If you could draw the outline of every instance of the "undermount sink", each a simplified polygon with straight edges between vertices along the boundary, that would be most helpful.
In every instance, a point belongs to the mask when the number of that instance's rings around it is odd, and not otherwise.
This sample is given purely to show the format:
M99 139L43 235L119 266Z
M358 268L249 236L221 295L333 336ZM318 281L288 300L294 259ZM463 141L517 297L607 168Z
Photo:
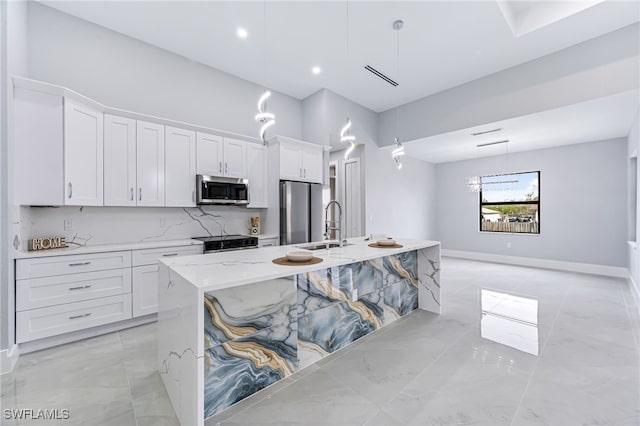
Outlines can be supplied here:
M325 243L313 243L305 245L301 245L297 247L299 248L309 250L319 250L323 249L340 247L340 244L337 242L329 242ZM349 243L344 243L343 246L353 245Z

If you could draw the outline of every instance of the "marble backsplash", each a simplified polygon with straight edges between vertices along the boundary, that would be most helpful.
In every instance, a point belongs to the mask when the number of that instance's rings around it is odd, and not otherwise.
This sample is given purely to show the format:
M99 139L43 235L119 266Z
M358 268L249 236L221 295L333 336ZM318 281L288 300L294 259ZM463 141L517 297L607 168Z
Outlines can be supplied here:
M265 211L233 206L179 208L123 207L69 207L21 207L19 229L20 249L25 251L28 239L49 236L65 236L68 243L76 245L95 245L170 240L216 235L235 234L249 234L250 216L261 216L261 225L264 221ZM70 221L71 229L65 231L65 221ZM261 233L266 233L266 229L262 229Z

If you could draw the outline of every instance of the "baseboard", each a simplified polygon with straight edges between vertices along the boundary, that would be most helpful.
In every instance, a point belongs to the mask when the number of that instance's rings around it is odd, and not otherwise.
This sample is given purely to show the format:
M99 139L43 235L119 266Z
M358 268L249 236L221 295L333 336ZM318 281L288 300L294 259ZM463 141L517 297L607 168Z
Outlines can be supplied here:
M634 279L630 272L629 273L627 279L628 279L631 293L632 293L637 308L640 312L640 289Z
M450 257L484 261L490 262L533 267L591 274L622 278L626 278L629 276L627 268L604 265L590 264L562 261L534 258L529 258L514 256L492 254L454 250L442 249L440 255Z
M123 321L112 323L77 331L40 339L19 344L20 353L24 354L45 349L52 347L106 334L141 325L157 321L157 315L156 313Z
M10 349L0 350L0 375L6 374L11 372L15 366L18 360L20 351L18 345L13 345Z

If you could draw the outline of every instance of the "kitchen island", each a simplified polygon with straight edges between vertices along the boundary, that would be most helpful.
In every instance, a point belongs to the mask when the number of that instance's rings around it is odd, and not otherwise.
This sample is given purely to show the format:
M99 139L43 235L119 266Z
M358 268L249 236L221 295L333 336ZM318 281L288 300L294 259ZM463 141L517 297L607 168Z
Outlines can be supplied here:
M419 308L440 314L440 242L402 239L399 248L373 248L362 238L354 238L347 246L314 251L314 256L322 258L321 264L290 266L274 264L272 260L286 255L295 246L283 246L200 255L161 260L159 269L158 368L181 425L202 425L205 420L258 391L343 348L360 338L385 326Z

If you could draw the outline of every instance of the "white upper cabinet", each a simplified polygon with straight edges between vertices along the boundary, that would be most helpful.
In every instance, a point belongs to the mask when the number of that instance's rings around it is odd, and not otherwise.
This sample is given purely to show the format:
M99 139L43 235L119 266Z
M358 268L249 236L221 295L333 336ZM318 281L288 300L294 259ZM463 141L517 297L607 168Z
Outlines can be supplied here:
M323 149L321 146L313 146L312 144L299 142L290 140L285 141L280 141L280 179L302 181L316 183L323 183L324 172Z
M136 178L136 120L132 119L105 114L104 119L104 206L136 206L136 191L137 187Z
M247 177L249 182L249 201L248 208L267 208L268 186L267 182L268 178L267 151L265 146L261 144L251 143L247 143L246 160Z
M228 138L224 138L224 176L234 178L245 178L246 176L245 164L246 150L246 142L244 141Z
M141 121L137 121L137 153L136 157L137 171L137 191L136 197L138 206L165 206L165 133L163 125Z
M196 205L195 195L196 175L196 132L167 126L165 135L165 205L169 207L192 207Z
M204 175L237 178L246 178L246 173L245 161L246 153L246 142L230 138L225 138L218 136L197 132L197 174Z
M98 206L103 205L103 113L66 99L64 103L64 168L65 190L65 205Z
M14 197L16 205L64 205L63 153L63 97L17 87L14 90L14 185ZM46 179L41 174L34 171L46 171Z
M211 176L223 176L223 137L197 132L197 174Z
M284 180L302 180L303 173L302 170L302 146L298 144L280 142L280 178Z
M313 147L304 146L302 152L302 157L303 179L310 182L322 183L324 175L323 171L324 163L322 146L317 148Z

